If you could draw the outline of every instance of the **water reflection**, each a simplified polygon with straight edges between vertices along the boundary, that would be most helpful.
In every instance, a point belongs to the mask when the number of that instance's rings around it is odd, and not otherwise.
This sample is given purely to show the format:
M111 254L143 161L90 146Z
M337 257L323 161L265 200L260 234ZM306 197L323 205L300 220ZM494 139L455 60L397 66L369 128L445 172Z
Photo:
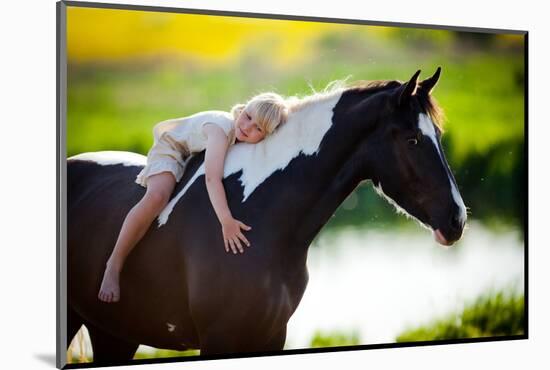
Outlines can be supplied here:
M492 231L477 223L472 223L461 241L449 250L436 244L430 233L422 229L409 229L405 232L382 230L347 230L322 235L310 250L308 258L310 277L309 284L302 301L296 312L289 322L286 348L307 348L315 330L358 332L363 344L394 342L396 336L405 329L427 323L436 318L449 313L461 311L465 305L489 290L513 290L518 293L523 293L524 275L524 245L519 229Z

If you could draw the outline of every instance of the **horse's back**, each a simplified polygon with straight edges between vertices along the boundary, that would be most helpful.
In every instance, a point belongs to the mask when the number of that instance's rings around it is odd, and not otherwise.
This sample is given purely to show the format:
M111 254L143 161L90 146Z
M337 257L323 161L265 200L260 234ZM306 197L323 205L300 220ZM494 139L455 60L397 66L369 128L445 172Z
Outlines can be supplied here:
M92 159L91 152L89 157L80 156L72 157L67 161L67 187L68 225L69 239L87 231L91 231L99 237L112 234L112 229L119 229L125 216L132 206L138 201L144 192L143 188L133 182L142 167L138 165L129 166L123 163L116 163L106 164Z
M142 167L138 165L130 166L122 162L107 163L99 155L97 160L93 152L78 156L69 158L67 162L67 228L68 272L71 279L69 286L79 286L79 290L88 286L93 291L104 267L107 259L116 241L117 236L125 216L131 208L140 198L144 192L143 188L133 182L135 177Z
M118 196L121 193L130 195L143 193L143 189L133 182L135 178L144 165L144 161L139 161L140 157L145 157L132 153L128 153L133 156L133 161L125 161L121 154L109 154L112 153L125 153L127 152L99 152L95 153L85 153L72 157L67 160L67 184L68 206L74 206L76 202L82 201L87 197L95 197L94 201L100 200L114 196Z

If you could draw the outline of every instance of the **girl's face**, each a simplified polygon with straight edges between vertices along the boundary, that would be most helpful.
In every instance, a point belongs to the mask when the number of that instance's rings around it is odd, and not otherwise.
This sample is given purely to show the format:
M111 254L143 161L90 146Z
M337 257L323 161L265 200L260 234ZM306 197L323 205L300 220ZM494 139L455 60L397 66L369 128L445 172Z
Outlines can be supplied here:
M235 122L235 134L238 141L245 142L253 144L257 143L265 138L266 134L262 129L257 123L253 111L246 107L240 112L240 114Z

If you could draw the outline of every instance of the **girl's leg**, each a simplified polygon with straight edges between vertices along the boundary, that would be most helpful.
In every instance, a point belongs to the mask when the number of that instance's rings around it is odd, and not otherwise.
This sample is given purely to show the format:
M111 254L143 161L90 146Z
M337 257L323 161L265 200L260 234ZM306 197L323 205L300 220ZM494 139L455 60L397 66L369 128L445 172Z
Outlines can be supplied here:
M174 176L171 172L163 172L147 178L147 191L143 197L130 211L126 217L123 224L113 251L106 265L106 269L98 296L99 299L105 302L115 302L120 299L119 280L119 275L127 256L133 248L141 239L151 224L155 217L157 217L168 202L171 194L176 184L176 180Z

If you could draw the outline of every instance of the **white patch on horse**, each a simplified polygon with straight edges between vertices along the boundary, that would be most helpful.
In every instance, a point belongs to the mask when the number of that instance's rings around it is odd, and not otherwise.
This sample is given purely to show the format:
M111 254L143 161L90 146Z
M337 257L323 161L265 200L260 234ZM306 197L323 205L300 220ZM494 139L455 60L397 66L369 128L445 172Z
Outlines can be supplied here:
M230 148L226 156L224 168L224 178L241 171L240 181L243 186L243 204L255 189L277 170L282 170L287 167L291 160L301 154L308 155L314 155L319 151L321 140L332 125L333 109L341 96L341 89L337 91L321 98L302 105L299 109L290 114L286 123L279 128L275 133L264 140L256 144L240 143ZM204 174L204 163L199 168L183 189L170 201L158 217L159 227L166 223L175 205L186 192L190 185L200 176Z
M96 152L88 152L79 154L68 158L68 160L76 160L91 161L103 166L112 165L117 165L121 164L125 166L144 166L146 163L146 157L140 154L130 152L120 151L100 151Z
M169 332L174 332L176 328L176 325L170 323L166 323Z
M436 134L434 125L430 118L425 114L421 113L419 116L419 128L423 134L429 137L434 145L439 155L443 165L445 166L443 159L443 155L440 151ZM457 205L460 213L459 217L462 224L466 221L466 208L462 198L453 180L448 176L449 181L451 186L451 192L453 199ZM451 171L448 168L447 171Z

